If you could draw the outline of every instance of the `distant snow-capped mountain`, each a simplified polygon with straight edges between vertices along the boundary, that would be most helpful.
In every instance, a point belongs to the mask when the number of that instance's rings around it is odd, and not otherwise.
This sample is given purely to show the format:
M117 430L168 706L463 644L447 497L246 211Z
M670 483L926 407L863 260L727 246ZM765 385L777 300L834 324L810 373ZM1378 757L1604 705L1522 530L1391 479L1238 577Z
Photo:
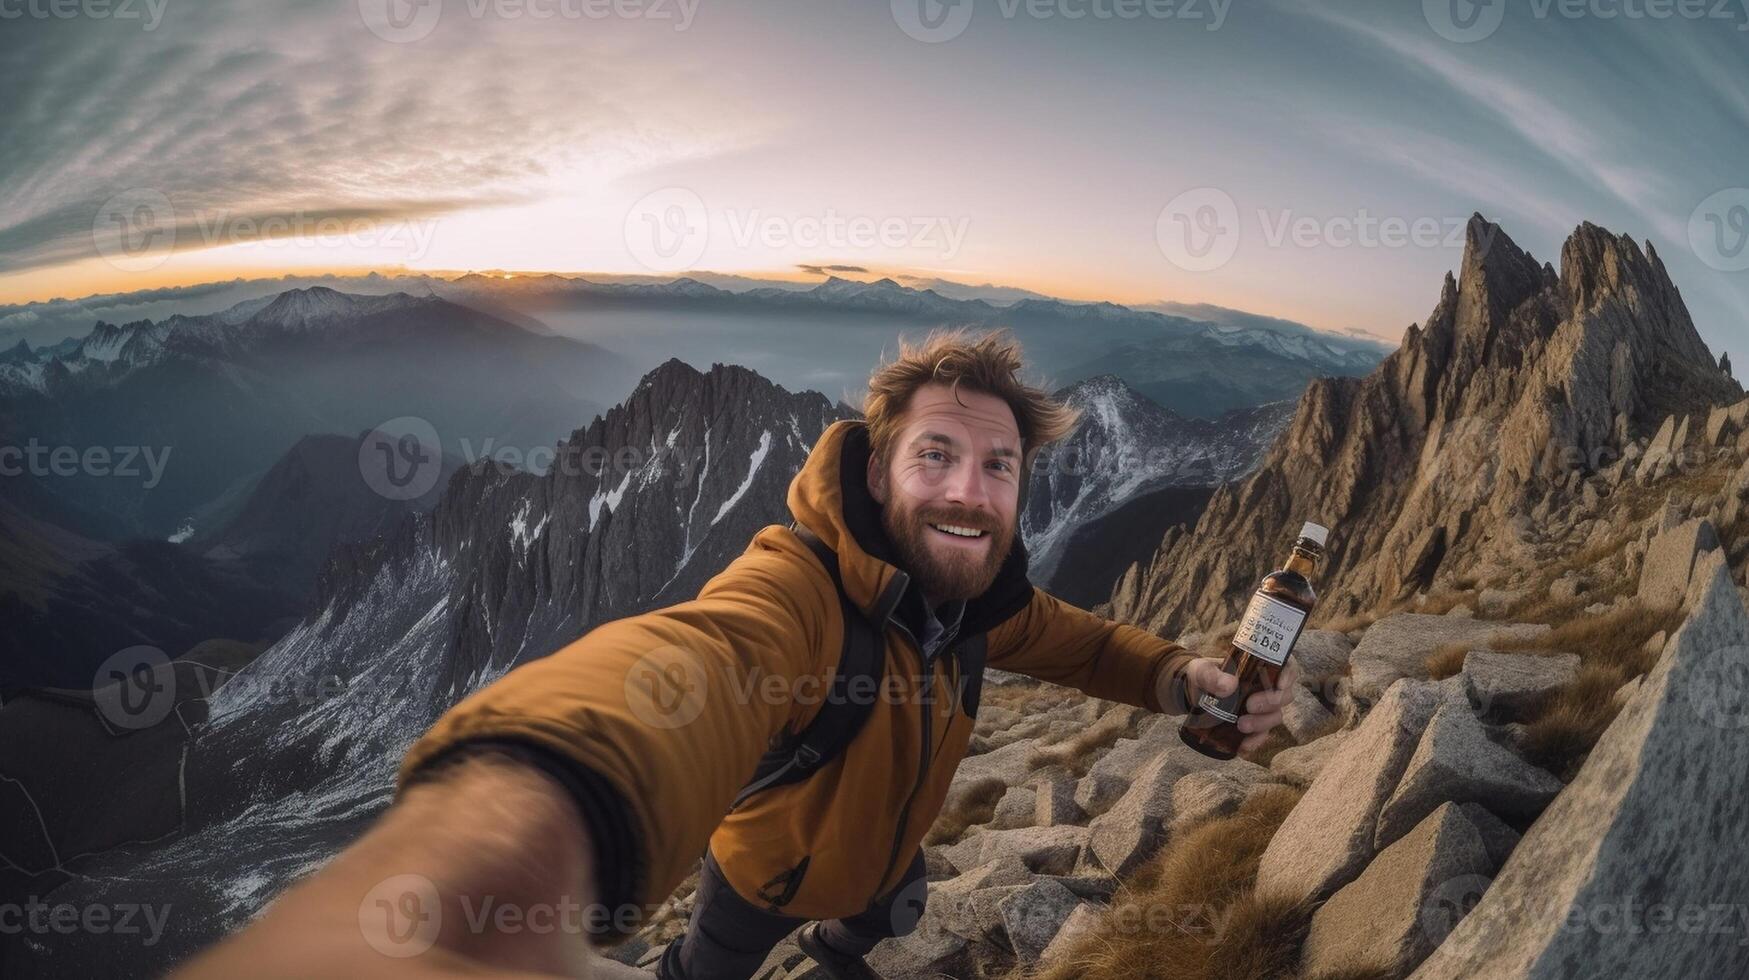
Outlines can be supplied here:
M405 415L422 419L436 430L449 452L464 453L461 443L545 449L626 389L636 372L624 358L582 341L528 332L514 323L440 297L397 294L358 296L314 286L241 303L214 314L96 325L82 338L42 348L14 347L0 367L0 405L21 436L49 446L150 447L170 457L161 481L150 486L104 473L31 474L17 493L21 509L95 538L171 535L195 512L246 476L261 472L305 434L327 432L355 433Z
M1079 537L1122 511L1125 525L1138 532L1130 541L1154 541L1172 524L1195 519L1197 495L1167 495L1152 508L1136 508L1137 502L1167 488L1212 488L1247 474L1291 418L1292 402L1281 402L1230 412L1215 420L1188 418L1157 405L1114 375L1103 375L1078 383L1057 394L1082 411L1082 421L1070 438L1041 452L1031 475L1021 524L1035 581L1071 598L1098 601L1128 561L1107 560L1104 573L1082 561L1063 568Z

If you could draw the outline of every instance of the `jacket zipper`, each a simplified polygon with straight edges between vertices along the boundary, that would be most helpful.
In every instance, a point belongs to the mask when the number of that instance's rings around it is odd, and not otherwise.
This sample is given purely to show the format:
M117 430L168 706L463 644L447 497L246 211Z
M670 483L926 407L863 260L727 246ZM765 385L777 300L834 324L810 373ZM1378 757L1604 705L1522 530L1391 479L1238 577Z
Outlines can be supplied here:
M933 705L929 702L935 676L934 664L928 663L921 644L906 626L897 620L889 619L889 623L910 639L917 653L918 660L925 670L920 701L922 712L921 730L922 738L918 775L901 811L895 829L886 865L877 883L875 895L871 896L870 906L880 899L886 881L896 863L913 804L926 780L932 759L933 725ZM954 638L950 634L947 643Z

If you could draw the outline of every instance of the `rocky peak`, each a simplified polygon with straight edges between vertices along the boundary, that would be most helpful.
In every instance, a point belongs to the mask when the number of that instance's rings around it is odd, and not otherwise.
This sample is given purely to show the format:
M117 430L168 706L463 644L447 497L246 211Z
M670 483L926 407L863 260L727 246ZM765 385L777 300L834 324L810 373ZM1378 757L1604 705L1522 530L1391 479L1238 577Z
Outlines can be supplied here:
M1656 254L1587 223L1565 243L1559 277L1478 214L1468 225L1466 250L1457 275L1446 275L1435 310L1365 379L1320 379L1304 392L1290 424L1251 479L1219 490L1193 533L1168 540L1154 558L1124 577L1112 599L1112 611L1158 630L1211 627L1232 618L1257 577L1279 564L1300 520L1321 519L1336 531L1319 589L1348 611L1370 608L1426 586L1434 575L1515 543L1504 524L1569 484L1569 475L1608 463L1667 416L1736 401L1742 389L1719 371Z

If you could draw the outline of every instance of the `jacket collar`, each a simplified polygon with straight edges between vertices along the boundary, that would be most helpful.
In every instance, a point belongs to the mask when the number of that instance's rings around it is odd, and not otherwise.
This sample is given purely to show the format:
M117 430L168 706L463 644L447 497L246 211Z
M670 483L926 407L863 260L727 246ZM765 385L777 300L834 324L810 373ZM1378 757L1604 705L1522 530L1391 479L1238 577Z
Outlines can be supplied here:
M792 516L819 536L837 555L846 596L866 615L879 620L893 610L915 630L926 614L920 594L897 564L897 554L882 525L881 506L868 491L865 477L870 448L867 425L860 420L838 421L825 430L789 487L787 502ZM959 633L962 637L984 632L1023 609L1032 596L1024 544L1017 538L989 590L966 603Z

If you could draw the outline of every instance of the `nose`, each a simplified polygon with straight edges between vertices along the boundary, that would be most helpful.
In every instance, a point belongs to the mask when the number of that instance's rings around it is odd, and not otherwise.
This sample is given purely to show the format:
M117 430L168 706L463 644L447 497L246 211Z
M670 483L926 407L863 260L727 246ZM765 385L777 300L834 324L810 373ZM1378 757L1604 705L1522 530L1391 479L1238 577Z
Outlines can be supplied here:
M961 506L987 511L991 509L991 495L986 482L989 478L984 468L969 456L960 460L953 468L944 486L944 496L950 502Z

